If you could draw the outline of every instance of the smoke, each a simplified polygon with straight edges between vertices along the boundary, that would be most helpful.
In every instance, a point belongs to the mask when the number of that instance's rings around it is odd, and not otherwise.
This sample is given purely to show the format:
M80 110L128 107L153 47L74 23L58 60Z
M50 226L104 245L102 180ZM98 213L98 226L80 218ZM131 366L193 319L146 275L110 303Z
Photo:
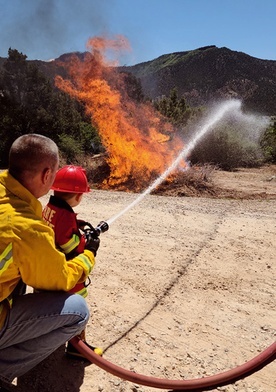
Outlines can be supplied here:
M0 0L1 15L0 34L1 38L0 43L0 56L7 57L8 48L16 49L27 55L29 59L36 59L47 60L50 58L55 58L66 52L75 51L79 50L79 42L83 42L83 51L86 50L86 42L90 36L105 34L107 33L107 20L109 11L112 6L113 0L109 0L108 4L100 0L81 1L69 0L8 0Z

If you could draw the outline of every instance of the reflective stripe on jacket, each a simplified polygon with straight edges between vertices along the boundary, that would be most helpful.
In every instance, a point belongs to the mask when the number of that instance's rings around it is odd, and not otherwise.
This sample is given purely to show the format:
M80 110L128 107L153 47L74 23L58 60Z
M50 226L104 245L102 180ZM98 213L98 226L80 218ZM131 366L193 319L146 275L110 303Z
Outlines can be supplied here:
M78 283L85 281L92 269L95 261L93 253L87 250L70 260L66 261L65 255L56 249L54 239L54 232L42 219L42 207L40 202L24 187L6 171L0 174L0 229L1 233L0 240L0 304L10 296L20 279L27 285L39 290L58 290L69 291ZM3 324L6 316L6 312L2 310L0 317L0 329Z
M83 253L85 246L85 238L81 233L78 226L77 219L77 215L69 204L64 200L58 197L52 195L49 200L42 213L44 221L54 230L55 234L55 239L56 247L61 250L67 255L71 253L74 249L75 254Z
M86 241L79 229L77 219L77 215L69 204L61 198L52 195L48 203L43 210L42 215L45 222L54 230L55 236L55 246L59 249L66 255L66 259L68 260L84 251ZM88 294L85 283L84 281L69 291L83 296L85 298Z

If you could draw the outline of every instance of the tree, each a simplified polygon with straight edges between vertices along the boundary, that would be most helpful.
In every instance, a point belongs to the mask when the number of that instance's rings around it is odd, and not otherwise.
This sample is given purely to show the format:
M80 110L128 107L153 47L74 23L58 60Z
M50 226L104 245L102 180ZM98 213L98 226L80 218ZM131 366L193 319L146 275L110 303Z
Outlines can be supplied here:
M179 127L186 125L192 113L191 109L189 107L186 103L185 97L178 98L177 88L175 88L170 91L169 97L163 97L153 102L155 108L163 115L169 119L173 124Z
M6 168L8 161L8 152L13 141L18 137L27 133L40 133L53 139L58 144L62 139L61 148L61 153L64 146L64 153L68 154L68 146L75 142L76 147L75 150L76 154L83 150L88 151L90 145L90 151L93 151L91 143L87 143L87 139L83 137L82 129L85 122L92 138L98 136L96 130L91 126L90 121L85 114L83 105L65 93L55 89L43 73L39 71L38 67L27 62L27 56L19 52L15 49L9 49L7 58L0 76L0 103L1 107L0 120L0 144L1 150L0 165ZM72 151L70 150L70 160L72 157Z

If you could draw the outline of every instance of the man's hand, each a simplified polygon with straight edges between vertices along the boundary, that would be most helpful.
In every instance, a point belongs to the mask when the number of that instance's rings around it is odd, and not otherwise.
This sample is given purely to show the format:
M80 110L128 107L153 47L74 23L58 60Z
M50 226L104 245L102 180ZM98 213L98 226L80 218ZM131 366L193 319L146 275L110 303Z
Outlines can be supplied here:
M88 237L85 245L85 249L90 250L92 253L93 251L94 256L96 256L97 252L98 249L100 244L100 240L99 237L95 238L94 238L90 236L86 236Z

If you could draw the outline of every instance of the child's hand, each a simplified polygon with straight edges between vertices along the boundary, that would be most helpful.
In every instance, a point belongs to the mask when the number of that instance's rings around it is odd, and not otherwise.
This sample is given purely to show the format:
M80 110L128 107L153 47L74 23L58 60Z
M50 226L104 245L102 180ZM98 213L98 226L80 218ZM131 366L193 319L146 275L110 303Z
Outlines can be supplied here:
M87 222L83 220L77 220L78 228L83 231L84 231L85 226L89 226L90 224Z
M98 249L100 244L100 240L99 237L95 238L91 237L89 237L85 245L85 249L90 250L92 253L93 251L94 256L96 256L97 252Z

